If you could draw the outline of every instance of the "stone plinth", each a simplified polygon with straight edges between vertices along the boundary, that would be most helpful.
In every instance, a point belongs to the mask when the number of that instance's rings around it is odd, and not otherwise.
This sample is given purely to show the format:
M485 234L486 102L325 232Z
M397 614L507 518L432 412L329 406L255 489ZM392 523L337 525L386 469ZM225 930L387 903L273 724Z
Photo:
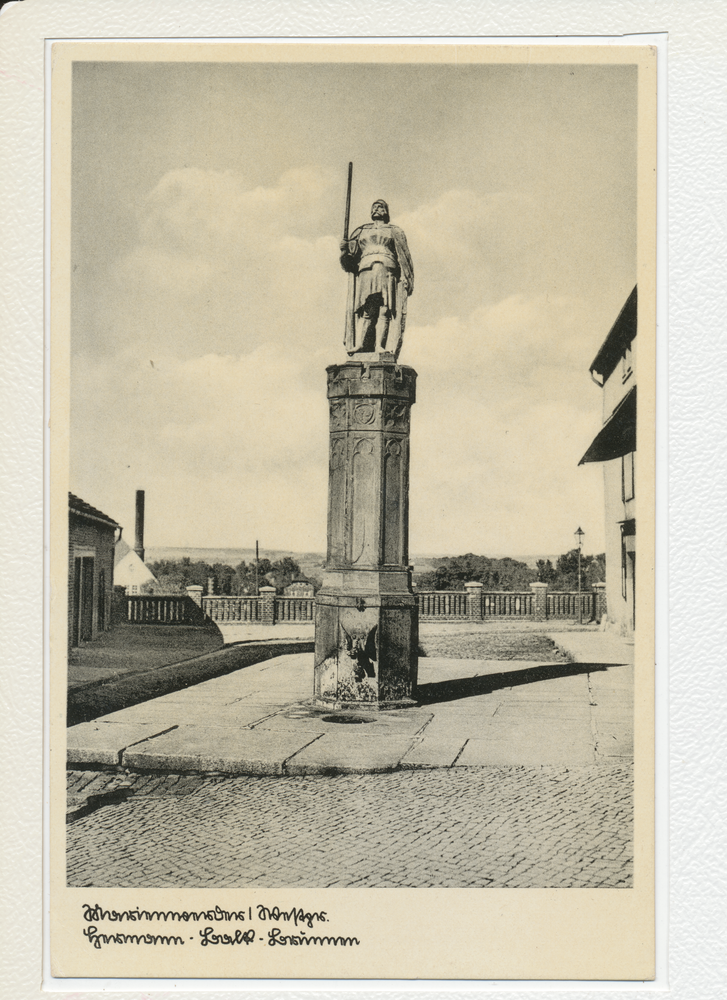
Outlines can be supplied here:
M400 707L413 704L416 691L418 628L417 605L408 569L409 409L415 401L416 372L385 357L359 358L327 369L330 413L328 548L324 583L316 599L315 698L321 704L342 707Z

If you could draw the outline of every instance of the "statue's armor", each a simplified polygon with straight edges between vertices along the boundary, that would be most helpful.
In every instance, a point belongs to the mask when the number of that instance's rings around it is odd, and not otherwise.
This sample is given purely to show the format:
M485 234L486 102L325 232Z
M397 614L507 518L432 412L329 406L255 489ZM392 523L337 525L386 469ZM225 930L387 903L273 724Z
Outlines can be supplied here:
M388 226L373 226L369 228L363 228L358 238L361 255L359 261L358 268L359 272L370 268L376 263L382 263L390 272L398 269L394 240L390 230Z
M349 355L359 352L386 351L398 358L406 319L407 298L413 289L413 267L404 233L400 228L387 222L375 220L357 229L341 245L341 265L349 274L349 292L344 342Z

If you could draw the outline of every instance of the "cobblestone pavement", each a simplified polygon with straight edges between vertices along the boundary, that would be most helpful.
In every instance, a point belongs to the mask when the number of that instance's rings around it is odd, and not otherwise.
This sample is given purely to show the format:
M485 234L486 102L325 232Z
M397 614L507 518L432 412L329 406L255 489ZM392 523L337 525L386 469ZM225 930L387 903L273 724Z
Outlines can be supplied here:
M111 793L109 803L68 827L67 881L70 886L121 887L512 887L630 887L632 883L632 769L627 760L583 766L467 767L377 774L277 778L125 775L71 770L68 779L70 796ZM128 795L127 801L113 802L114 789Z

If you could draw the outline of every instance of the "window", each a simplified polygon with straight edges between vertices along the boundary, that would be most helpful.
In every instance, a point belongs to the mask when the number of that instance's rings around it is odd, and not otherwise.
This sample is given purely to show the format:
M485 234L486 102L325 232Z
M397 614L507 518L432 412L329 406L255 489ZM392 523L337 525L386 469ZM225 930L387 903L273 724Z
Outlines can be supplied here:
M622 369L622 383L625 383L630 377L632 373L632 349L630 345L624 349L624 353L621 361Z
M634 486L635 482L634 451L622 456L622 501L626 502L633 499L635 494Z
M631 560L631 570L633 575L635 564L634 542L635 540L635 519L631 518L621 523L621 582L622 596L624 600L628 600L628 590L629 560ZM632 576L632 598L634 582Z

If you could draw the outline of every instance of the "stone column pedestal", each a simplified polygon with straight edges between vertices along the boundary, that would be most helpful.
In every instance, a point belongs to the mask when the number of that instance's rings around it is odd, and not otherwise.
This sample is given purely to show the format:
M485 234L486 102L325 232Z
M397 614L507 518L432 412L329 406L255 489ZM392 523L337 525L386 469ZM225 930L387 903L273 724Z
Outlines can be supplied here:
M464 584L467 596L467 614L469 618L478 620L482 619L482 598L483 586L482 582L472 581Z
M593 589L595 592L595 613L594 615L596 623L600 623L606 615L607 610L606 585L604 582L598 582L593 584Z
M547 618L547 602L548 584L537 582L529 584L534 593L533 606L533 617L535 621L545 621Z
M260 623L266 625L273 625L275 622L275 599L276 591L274 587L268 586L259 587L260 609Z
M415 704L417 675L418 613L409 573L408 538L409 445L410 409L415 400L416 371L373 355L364 360L359 354L357 360L327 368L330 411L328 550L323 585L316 598L314 692L317 703L336 708L394 708Z

